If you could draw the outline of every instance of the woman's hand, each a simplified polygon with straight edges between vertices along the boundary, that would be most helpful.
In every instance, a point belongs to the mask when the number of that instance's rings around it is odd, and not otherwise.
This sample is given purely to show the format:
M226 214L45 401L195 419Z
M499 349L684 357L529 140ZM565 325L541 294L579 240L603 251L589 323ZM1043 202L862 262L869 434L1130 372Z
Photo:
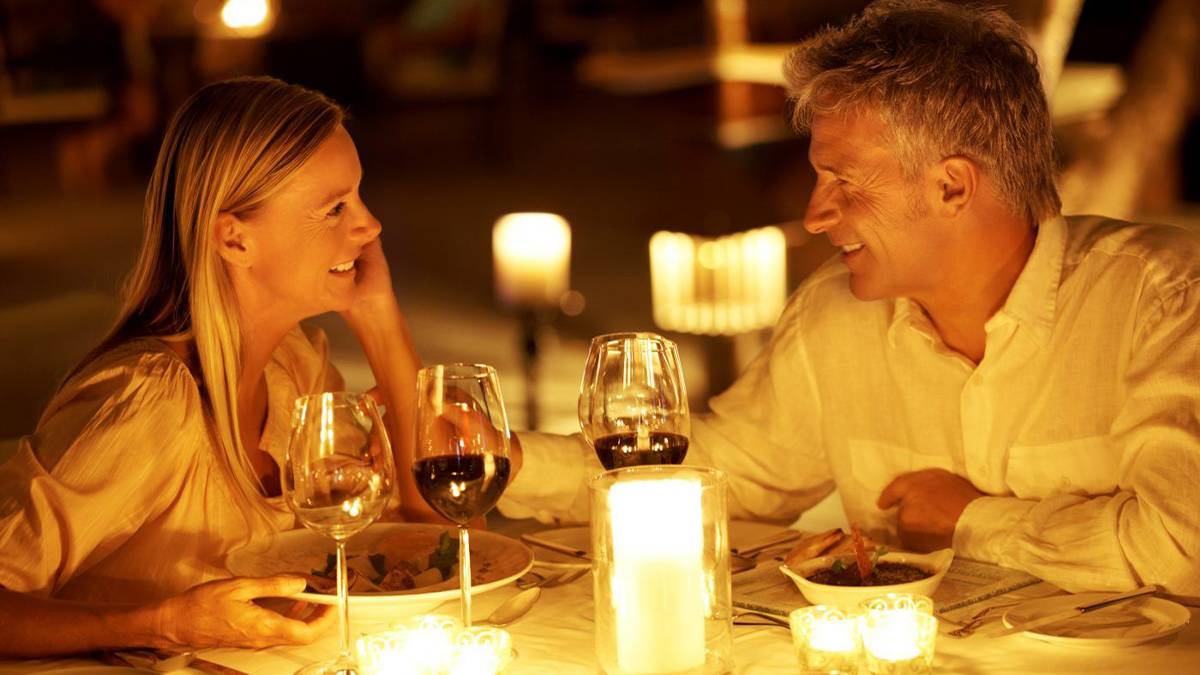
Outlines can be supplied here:
M396 304L388 263L383 251L380 238L376 238L367 244L356 262L355 297L351 305L342 315L351 323L361 320L369 320L371 316L383 309L388 309Z
M237 578L211 581L194 587L183 593L159 602L153 608L158 635L164 642L155 647L196 649L210 647L262 648L274 646L311 643L336 622L336 613L329 607L320 607L304 620L295 619L259 606L252 601L261 598L292 597L304 590L306 582L302 577L287 575L259 578Z

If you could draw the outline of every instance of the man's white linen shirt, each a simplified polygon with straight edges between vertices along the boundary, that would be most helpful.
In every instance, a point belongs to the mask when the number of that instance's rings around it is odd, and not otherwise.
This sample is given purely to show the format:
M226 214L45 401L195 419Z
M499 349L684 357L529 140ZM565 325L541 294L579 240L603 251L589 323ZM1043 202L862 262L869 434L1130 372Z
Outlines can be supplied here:
M1177 593L1200 593L1200 241L1185 229L1072 216L1042 222L1032 254L1002 308L986 324L986 354L978 365L946 347L922 309L909 299L860 302L849 291L847 268L835 259L808 278L789 301L770 343L730 389L710 401L711 413L694 416L687 463L714 466L729 473L732 516L789 522L837 487L848 518L880 541L896 541L896 510L875 507L882 488L902 473L936 466L963 476L988 495L972 502L958 521L953 544L959 555L1025 570L1070 590L1131 588L1142 583L1158 583ZM587 517L586 481L600 466L583 439L523 432L524 467L500 503L506 516L581 520Z

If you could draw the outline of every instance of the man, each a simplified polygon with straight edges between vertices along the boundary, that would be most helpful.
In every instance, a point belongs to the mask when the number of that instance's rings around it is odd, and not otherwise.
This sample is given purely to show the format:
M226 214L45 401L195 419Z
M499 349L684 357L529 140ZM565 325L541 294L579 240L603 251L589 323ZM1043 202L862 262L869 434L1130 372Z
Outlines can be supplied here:
M1200 241L1184 230L1087 217L1062 218L1054 181L1053 132L1033 53L1015 22L1001 14L923 0L878 2L843 28L825 30L793 51L785 66L797 127L812 134L809 157L818 177L804 221L809 232L825 234L842 254L808 278L790 300L769 346L730 389L711 401L712 413L694 418L688 462L715 466L729 473L733 514L757 519L790 520L837 487L848 518L876 538L923 551L952 545L960 555L1022 569L1072 590L1125 588L1155 582L1176 593L1200 594L1200 421ZM581 441L569 452L563 439L528 433L521 436L525 466L500 507L510 515L586 515L584 481L597 464Z

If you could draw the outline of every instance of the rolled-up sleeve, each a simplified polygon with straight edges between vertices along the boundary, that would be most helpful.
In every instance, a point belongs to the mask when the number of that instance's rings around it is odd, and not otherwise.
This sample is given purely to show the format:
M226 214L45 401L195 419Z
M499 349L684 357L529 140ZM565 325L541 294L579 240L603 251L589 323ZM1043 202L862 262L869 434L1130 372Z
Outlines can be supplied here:
M1118 487L1112 494L1088 496L1061 493L1041 500L1023 500L1011 497L988 497L973 501L963 513L955 530L954 546L962 555L1028 571L1069 590L1130 588L1143 584L1160 584L1175 594L1200 595L1200 491L1200 352L1200 289L1194 280L1154 303L1148 311L1126 371L1124 402L1112 425L1111 438L1122 449Z

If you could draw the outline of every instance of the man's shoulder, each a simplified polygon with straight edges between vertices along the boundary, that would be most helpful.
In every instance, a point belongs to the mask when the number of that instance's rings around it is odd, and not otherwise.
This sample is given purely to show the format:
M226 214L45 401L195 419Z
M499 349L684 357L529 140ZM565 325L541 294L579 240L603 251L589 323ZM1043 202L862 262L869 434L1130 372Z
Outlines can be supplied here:
M1172 287L1193 283L1200 278L1200 232L1176 225L1131 222L1099 216L1067 216L1068 233L1064 262L1067 273L1082 266L1119 266L1125 268L1132 266L1145 284L1165 290Z
M855 297L850 289L850 273L838 257L834 256L805 279L790 297L779 324L808 335L823 333L830 330L844 331L848 325L861 329L873 322L887 322L890 318L894 303L890 301L863 301Z

